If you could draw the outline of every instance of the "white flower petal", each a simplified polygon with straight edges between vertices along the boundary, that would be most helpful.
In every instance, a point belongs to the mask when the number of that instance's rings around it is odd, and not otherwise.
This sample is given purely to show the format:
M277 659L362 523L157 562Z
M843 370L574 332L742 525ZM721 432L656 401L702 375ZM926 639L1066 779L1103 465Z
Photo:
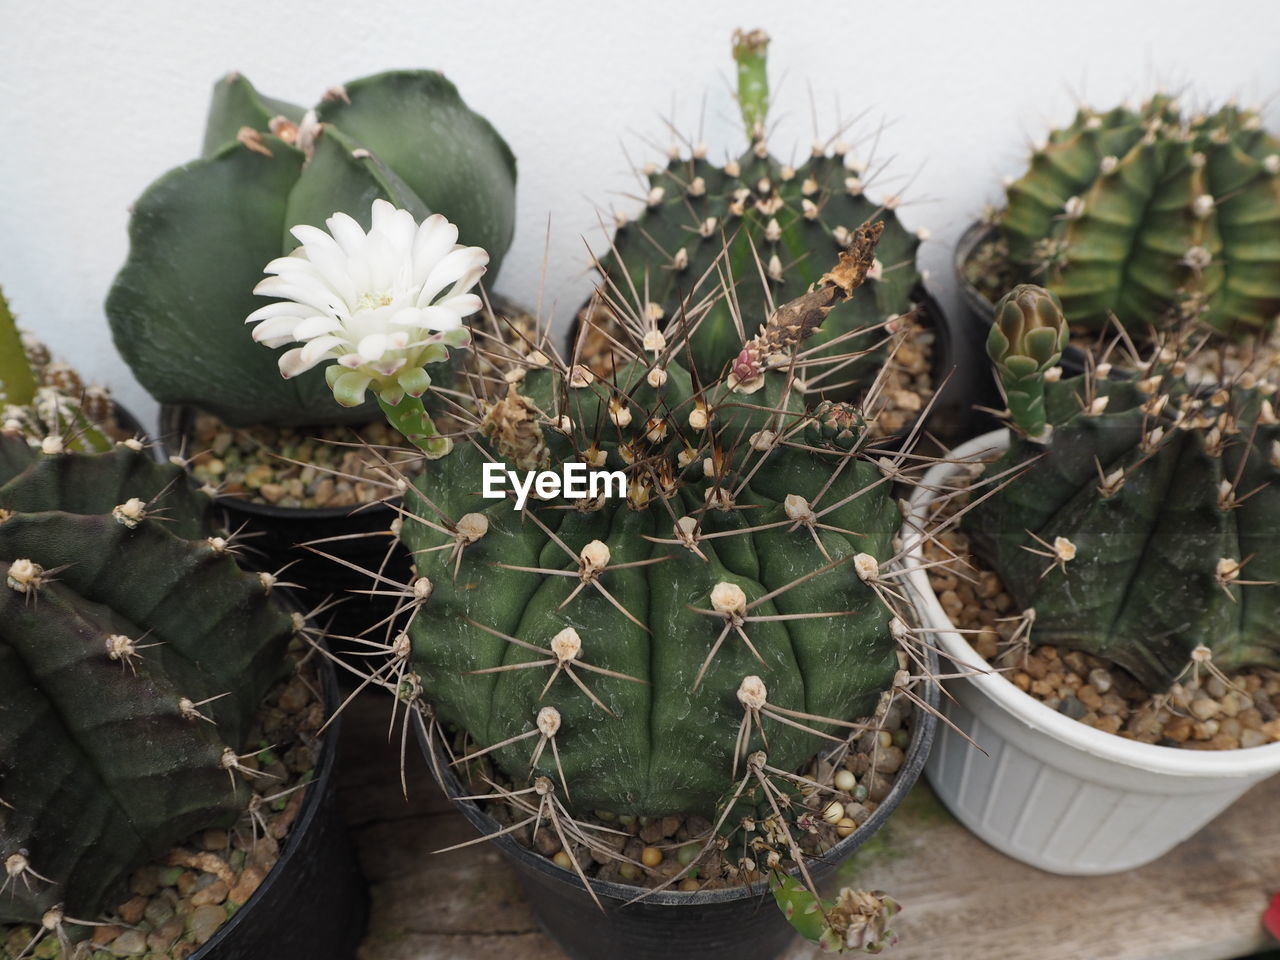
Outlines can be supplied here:
M457 312L446 306L432 306L423 308L419 311L423 320L417 325L428 330L445 331L456 329L461 325L461 318Z
M302 348L296 348L287 351L280 356L278 363L279 370L283 378L288 379L300 375L313 367L318 362L319 358L309 361L304 358Z
M446 302L439 304L458 313L461 318L465 318L483 309L483 301L477 294L463 293L449 298Z
M348 256L357 256L363 250L366 236L359 223L347 214L339 211L326 220L326 226L338 244Z
M297 320L301 320L307 311L301 310L298 304L288 301L279 301L271 303L259 308L250 314L245 320L245 324L283 317L291 317Z
M322 336L308 342L301 348L302 359L308 363L308 368L316 363L320 359L328 355L333 348L344 344L340 338L332 336Z
M264 320L255 327L251 334L254 341L259 342L279 341L283 343L296 339L295 330L302 318L295 316L283 316ZM296 308L296 304L287 304L290 306Z
M395 312L390 319L390 324L398 326L413 327L427 326L427 322L424 317L424 311L417 307L409 307Z
M434 214L426 219L418 229L413 248L413 276L415 284L425 282L431 271L457 244L458 228L440 214Z
M372 232L379 232L390 240L394 248L398 265L402 264L411 250L417 225L412 215L406 210L398 209L385 200L374 200L372 208Z
M373 363L381 359L388 347L388 337L383 334L371 334L361 339L357 349L360 356L366 363Z
M293 331L294 338L300 341L310 340L315 337L333 333L343 329L342 323L334 318L324 315L316 315L307 318L298 323Z
M488 255L483 249L476 247L466 247L455 250L442 259L431 271L418 298L418 305L423 306L429 305L444 288L483 267L488 261Z

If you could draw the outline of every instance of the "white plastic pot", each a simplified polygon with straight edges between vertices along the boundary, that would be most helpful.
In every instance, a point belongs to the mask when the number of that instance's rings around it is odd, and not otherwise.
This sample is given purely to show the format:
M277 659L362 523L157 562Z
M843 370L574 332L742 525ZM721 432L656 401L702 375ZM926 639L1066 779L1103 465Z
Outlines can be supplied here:
M1280 743L1226 751L1185 750L1132 741L1084 725L1039 702L990 667L956 630L931 588L923 563L921 528L938 491L954 487L954 475L965 468L949 461L931 468L912 498L903 536L907 555L909 592L922 626L933 629L939 648L960 668L975 675L946 682L942 708L952 724L980 744L985 753L975 748L943 723L925 772L939 796L956 817L980 838L1012 857L1050 872L1081 875L1119 872L1150 863L1202 828L1248 789L1280 771ZM978 437L953 450L950 461L984 460L1008 447L1008 431L1001 430Z

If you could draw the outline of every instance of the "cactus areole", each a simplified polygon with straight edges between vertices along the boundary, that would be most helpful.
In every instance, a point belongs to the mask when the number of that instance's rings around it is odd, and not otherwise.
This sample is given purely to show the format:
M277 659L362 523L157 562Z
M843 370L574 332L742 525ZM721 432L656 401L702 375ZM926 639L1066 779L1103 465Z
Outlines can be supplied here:
M898 673L897 646L880 593L881 565L891 560L898 512L882 468L854 442L862 418L827 404L816 419L804 409L786 358L855 292L873 261L879 225L861 229L850 254L810 292L779 308L743 352L742 369L699 389L679 360L684 345L674 341L651 358L619 368L609 381L584 376L535 351L512 381L479 398L480 422L448 455L433 462L408 496L402 536L432 590L410 624L410 669L440 720L461 729L519 788L534 781L576 812L604 810L633 815L716 814L747 766L748 752L791 771L811 758L838 724L872 714ZM530 498L522 512L483 496L480 481L488 464L557 470L571 462L626 474L626 497Z
M190 490L180 467L156 464L138 445L121 445L108 453L46 453L22 436L0 430L0 862L0 924L93 920L119 896L130 872L200 829L232 825L251 799L233 773L252 719L272 682L279 677L294 621L270 596L270 583L239 568L211 521L209 498Z

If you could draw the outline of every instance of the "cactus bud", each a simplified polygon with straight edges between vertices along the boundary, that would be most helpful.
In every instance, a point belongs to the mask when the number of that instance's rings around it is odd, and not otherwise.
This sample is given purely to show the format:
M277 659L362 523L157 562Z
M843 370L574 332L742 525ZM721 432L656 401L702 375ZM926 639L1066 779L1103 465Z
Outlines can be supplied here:
M1045 373L1058 363L1068 342L1069 329L1056 296L1041 287L1024 283L1016 287L997 304L994 319L987 341L987 352L995 366L1006 395L1011 421L1031 440L1047 439L1049 428L1044 409Z

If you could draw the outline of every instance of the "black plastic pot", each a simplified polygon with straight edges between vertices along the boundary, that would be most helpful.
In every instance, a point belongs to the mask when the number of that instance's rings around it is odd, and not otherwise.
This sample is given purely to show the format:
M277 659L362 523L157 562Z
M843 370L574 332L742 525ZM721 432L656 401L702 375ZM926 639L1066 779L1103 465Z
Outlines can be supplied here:
M297 819L283 843L282 856L252 896L189 960L346 960L354 957L368 917L368 891L344 822L340 815L334 782L341 716L332 721L324 734L314 780L307 788ZM339 691L334 669L327 657L320 662L326 712L332 715L338 705Z
M291 563L283 579L301 585L297 597L311 610L331 596L344 599L331 613L330 632L353 637L393 613L395 599L352 593L377 587L372 577L303 548L300 544L327 538L356 535L352 539L320 544L315 548L366 570L381 571L384 576L405 583L410 576L411 560L406 549L389 532L397 516L398 499L356 507L292 508L258 503L227 496L217 502L226 515L228 530L242 530L247 550L243 559L244 565L274 573ZM189 450L196 412L192 407L161 405L159 421L161 442L168 453ZM332 642L339 655L345 648L340 638Z
M628 903L647 892L643 887L591 880L591 887L606 909L601 913L573 872L560 868L507 835L490 839L514 865L525 893L545 931L575 960L779 960L798 936L777 907L766 884L696 892L663 891L651 894L638 903ZM814 880L821 884L883 824L919 778L932 745L937 721L932 713L916 707L905 761L888 796L857 831L837 844L825 857L806 863ZM432 768L442 773L441 787L461 812L482 834L493 835L502 826L471 800L457 799L472 793L450 771L447 760L437 756ZM936 710L939 696L936 685L926 687L925 700ZM418 739L425 753L432 749L419 724ZM936 654L930 653L931 671L937 672Z
M954 267L962 304L962 314L958 319L959 337L964 339L979 360L983 371L983 391L977 394L979 404L999 408L1003 404L990 372L990 364L987 360L986 341L994 316L994 304L969 281L966 266L977 250L983 245L997 238L998 228L989 223L978 221L969 226L960 237L955 252ZM1082 374L1085 368L1085 353L1076 346L1068 345L1062 357L1061 366L1066 377Z
M921 308L921 317L926 328L934 333L931 376L935 387L935 394L924 427L946 444L970 436L973 416L972 397L981 384L983 366L977 362L983 354L973 354L971 344L956 332L939 302L923 284L918 284L911 297ZM914 420L898 434L905 439L919 424Z

